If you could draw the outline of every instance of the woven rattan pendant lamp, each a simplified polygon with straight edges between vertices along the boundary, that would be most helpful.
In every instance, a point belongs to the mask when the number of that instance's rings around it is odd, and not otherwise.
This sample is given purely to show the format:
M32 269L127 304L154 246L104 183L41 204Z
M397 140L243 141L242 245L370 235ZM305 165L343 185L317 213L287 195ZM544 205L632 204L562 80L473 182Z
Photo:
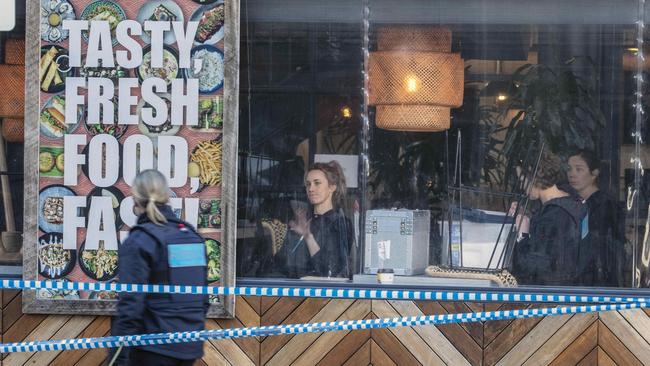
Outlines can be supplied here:
M442 131L450 128L450 107L461 107L463 99L464 70L463 61L458 54L451 53L451 31L446 28L423 26L391 26L377 28L377 51L370 53L368 66L369 104L376 106L376 123L379 128L403 131Z

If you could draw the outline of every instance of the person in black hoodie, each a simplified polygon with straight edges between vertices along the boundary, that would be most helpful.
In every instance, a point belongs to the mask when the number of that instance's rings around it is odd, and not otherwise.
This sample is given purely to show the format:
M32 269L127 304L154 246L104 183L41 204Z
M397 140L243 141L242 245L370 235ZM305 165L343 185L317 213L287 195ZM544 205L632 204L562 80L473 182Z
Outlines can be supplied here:
M147 170L142 172L134 179L132 190L136 210L140 214L136 226L132 228L127 239L119 246L119 278L121 283L132 284L159 284L207 286L207 272L206 251L204 239L196 233L193 227L177 218L168 204L170 191L164 176L156 170ZM194 331L204 330L205 318L209 303L207 295L124 293L120 294L117 308L118 314L113 323L112 335L133 335L137 334ZM121 348L119 353L108 358L117 361L116 365L193 365L194 361L203 355L203 342L190 342L173 344L137 347L133 349Z
M350 277L348 254L353 240L352 227L349 221L343 213L343 205L345 197L346 187L345 179L340 165L333 161L329 163L314 163L305 176L305 186L307 195L313 211L308 213L308 206L294 208L295 218L289 222L289 231L282 248L276 256L275 262L288 277L316 276L321 277Z
M616 199L606 192L599 189L598 182L600 171L600 162L594 153L582 150L570 156L568 160L569 169L567 176L570 185L588 205L589 229L589 242L593 249L594 258L593 285L600 286L624 286L626 273L632 271L625 253L625 219L624 208Z
M513 255L513 266L512 271L520 284L527 285L543 285L558 286L585 285L585 279L593 278L591 262L592 255L591 250L584 239L588 233L587 208L580 199L558 188L556 184L564 178L565 171L561 160L550 152L542 151L536 174L526 175L525 180L530 183L529 198L533 200L540 200L542 205L538 212L530 219L522 214L518 216L516 222L519 234Z

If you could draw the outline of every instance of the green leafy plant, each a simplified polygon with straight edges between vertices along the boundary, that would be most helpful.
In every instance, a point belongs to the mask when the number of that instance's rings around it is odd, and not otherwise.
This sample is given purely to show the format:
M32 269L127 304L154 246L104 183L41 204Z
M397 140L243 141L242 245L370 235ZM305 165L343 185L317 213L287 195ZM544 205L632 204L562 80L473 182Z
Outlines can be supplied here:
M605 124L605 118L600 108L597 90L597 81L592 63L587 60L590 66L584 75L579 75L572 70L571 65L577 60L573 58L564 63L556 65L527 64L516 70L511 79L512 83L509 92L509 101L500 109L500 117L504 119L509 111L519 111L508 121L505 137L498 158L504 165L496 164L497 169L504 168L502 177L517 177L513 169L523 161L536 161L529 156L536 156L543 142L548 149L561 156L565 156L572 151L579 149L596 150L599 139L599 131Z

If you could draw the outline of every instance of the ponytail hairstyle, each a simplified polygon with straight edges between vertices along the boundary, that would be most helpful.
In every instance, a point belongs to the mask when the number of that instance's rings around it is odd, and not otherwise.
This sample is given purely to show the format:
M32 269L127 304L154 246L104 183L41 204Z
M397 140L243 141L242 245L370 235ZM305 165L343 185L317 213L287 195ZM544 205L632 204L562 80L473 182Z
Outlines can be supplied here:
M344 208L344 203L346 195L346 183L342 168L338 162L334 161L331 161L327 163L315 163L311 165L308 171L318 170L324 173L329 185L335 185L336 189L332 195L332 203L335 208Z
M132 193L136 204L140 207L144 208L147 218L156 225L162 225L168 221L157 206L169 203L169 188L165 177L159 171L150 169L140 172L135 178L132 187Z

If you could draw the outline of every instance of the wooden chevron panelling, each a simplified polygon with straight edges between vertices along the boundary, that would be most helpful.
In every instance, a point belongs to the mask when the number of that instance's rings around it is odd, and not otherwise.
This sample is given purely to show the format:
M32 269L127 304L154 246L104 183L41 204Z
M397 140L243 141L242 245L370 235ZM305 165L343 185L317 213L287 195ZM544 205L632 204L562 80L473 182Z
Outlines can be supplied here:
M376 365L633 365L650 365L650 311L630 310L629 311L572 315L479 323L337 332L235 339L205 342L205 356L196 365ZM357 319L361 319L544 307L544 304L510 304L419 301L347 300L310 298L238 297L235 318L208 320L205 327L210 329ZM110 333L110 317L21 314L21 294L16 291L2 291L2 342L104 336ZM2 365L101 365L106 359L106 350L97 349L60 352L20 353L3 355Z

